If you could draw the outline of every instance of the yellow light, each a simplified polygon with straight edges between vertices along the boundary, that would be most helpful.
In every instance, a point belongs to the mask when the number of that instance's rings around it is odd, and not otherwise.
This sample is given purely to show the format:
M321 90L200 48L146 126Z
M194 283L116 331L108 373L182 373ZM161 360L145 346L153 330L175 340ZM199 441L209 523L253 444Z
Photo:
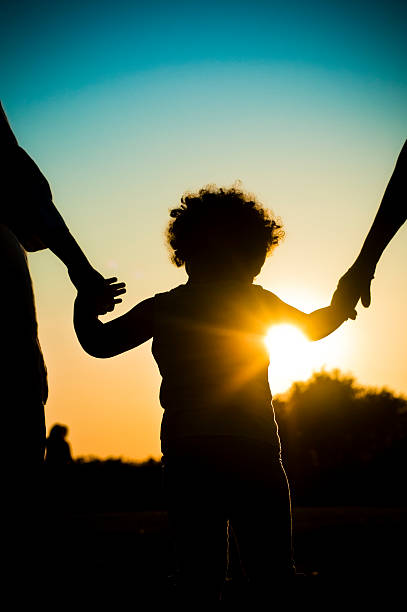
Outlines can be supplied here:
M342 351L339 335L333 334L325 339L315 342L310 342L297 327L287 324L282 324L271 327L265 339L270 358L269 379L270 388L273 394L285 392L295 381L307 380L315 370L317 371L324 367L335 367L335 362Z
M270 354L270 358L277 356L281 359L290 360L293 358L293 353L298 354L298 350L301 354L308 344L308 340L300 330L294 326L289 324L282 324L271 327L265 339L266 344Z

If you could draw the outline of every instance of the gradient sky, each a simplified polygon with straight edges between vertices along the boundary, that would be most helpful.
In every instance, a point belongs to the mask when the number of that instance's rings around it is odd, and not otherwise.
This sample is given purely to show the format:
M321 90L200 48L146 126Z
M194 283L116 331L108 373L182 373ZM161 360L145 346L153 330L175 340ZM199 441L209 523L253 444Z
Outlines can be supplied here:
M117 274L128 286L127 298L117 311L120 315L140 300L185 281L185 273L170 265L163 238L169 211L183 192L210 183L228 185L238 180L283 219L287 235L256 281L305 312L328 304L338 278L353 261L370 226L407 131L407 4L399 2L161 2L9 2L3 3L0 24L2 102L21 145L33 156L51 183L55 203L92 263L105 275ZM158 400L159 375L148 345L105 362L88 357L77 344L72 325L72 305L75 293L62 264L48 251L29 255L35 289L41 340L49 372L50 395L47 407L48 426L56 422L68 424L74 455L120 456L138 460L159 455L159 427L162 413ZM358 308L358 321L349 322L325 340L301 349L306 366L296 368L290 353L274 348L270 378L273 393L282 391L294 380L324 365L353 373L361 384L383 387L407 394L406 231L404 226L387 249L377 269L371 309Z

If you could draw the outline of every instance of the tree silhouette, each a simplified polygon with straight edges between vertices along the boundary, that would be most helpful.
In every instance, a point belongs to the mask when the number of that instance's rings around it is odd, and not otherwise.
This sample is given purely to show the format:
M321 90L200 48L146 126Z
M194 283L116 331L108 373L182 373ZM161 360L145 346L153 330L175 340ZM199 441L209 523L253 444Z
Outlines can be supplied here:
M314 374L308 381L295 383L286 395L277 397L274 402L282 443L284 460L293 491L295 501L301 504L316 503L367 503L384 504L405 502L407 498L399 480L407 464L407 399L386 389L372 389L359 386L352 376L344 375L338 369L330 372L323 370Z
M403 486L407 464L407 399L386 389L374 389L360 386L353 377L336 370L328 372L322 369L305 382L296 382L286 394L275 397L273 401L282 445L284 463L290 483L294 505L407 505L407 489ZM104 511L165 510L160 461L150 460L140 463L132 463L117 459L77 458L60 477L65 500L69 500L70 507L80 510ZM54 481L49 480L48 487L51 497L55 494Z

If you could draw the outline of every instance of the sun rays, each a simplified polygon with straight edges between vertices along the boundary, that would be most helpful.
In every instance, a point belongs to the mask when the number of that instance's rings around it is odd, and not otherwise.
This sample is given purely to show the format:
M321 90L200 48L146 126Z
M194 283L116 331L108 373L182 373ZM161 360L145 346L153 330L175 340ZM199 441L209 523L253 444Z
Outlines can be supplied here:
M282 324L270 328L264 340L270 355L269 381L272 393L280 393L286 391L294 381L305 380L311 376L313 372L324 367L335 367L335 362L339 362L343 352L343 339L341 334L334 334L322 340L315 342L310 341L294 325Z

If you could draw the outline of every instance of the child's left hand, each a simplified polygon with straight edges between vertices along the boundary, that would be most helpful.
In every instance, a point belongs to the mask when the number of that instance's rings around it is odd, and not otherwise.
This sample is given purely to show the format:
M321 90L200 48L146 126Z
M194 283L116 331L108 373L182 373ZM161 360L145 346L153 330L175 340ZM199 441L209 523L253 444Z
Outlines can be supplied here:
M355 320L357 316L357 312L355 309L348 305L331 303L331 308L333 308L341 319L344 321L349 320L347 319Z
M353 310L349 311L347 318L352 320L356 320L357 316L357 311L355 309L351 309Z

